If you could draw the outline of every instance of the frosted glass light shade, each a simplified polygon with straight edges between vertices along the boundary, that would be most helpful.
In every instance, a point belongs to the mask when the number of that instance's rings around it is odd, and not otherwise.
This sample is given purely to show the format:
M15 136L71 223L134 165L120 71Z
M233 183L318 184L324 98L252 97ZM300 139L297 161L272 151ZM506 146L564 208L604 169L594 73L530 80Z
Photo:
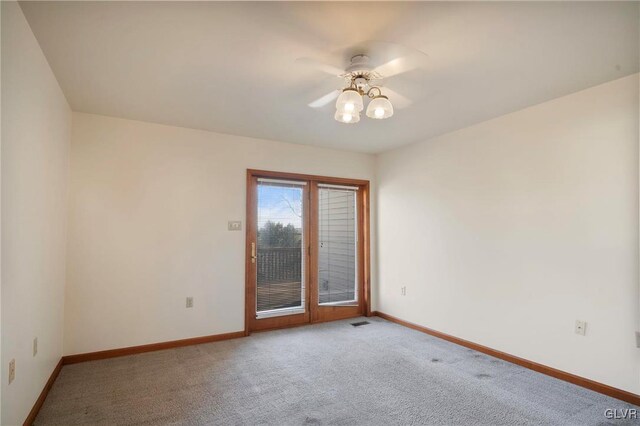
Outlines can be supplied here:
M360 113L358 112L347 112L337 110L334 119L342 123L351 124L356 123L360 121Z
M376 97L372 99L367 108L366 113L367 117L375 119L383 119L391 117L394 113L392 104L391 103L386 96L380 96Z
M336 102L336 107L339 112L353 113L357 113L361 112L364 108L362 97L359 92L355 89L347 88L340 94Z

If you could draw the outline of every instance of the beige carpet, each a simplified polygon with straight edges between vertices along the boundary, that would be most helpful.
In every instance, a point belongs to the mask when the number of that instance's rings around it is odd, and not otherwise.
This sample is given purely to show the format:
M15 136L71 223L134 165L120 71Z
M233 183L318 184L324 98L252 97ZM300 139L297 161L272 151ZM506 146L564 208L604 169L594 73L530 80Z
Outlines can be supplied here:
M350 326L357 319L256 334L246 338L65 366L35 421L40 425L118 424L252 425L259 424L286 425L290 424L401 425L417 424L462 425L567 424L572 425L631 424L631 421L606 420L605 409L632 408L628 404L525 369L375 317L366 319L372 323L359 327Z

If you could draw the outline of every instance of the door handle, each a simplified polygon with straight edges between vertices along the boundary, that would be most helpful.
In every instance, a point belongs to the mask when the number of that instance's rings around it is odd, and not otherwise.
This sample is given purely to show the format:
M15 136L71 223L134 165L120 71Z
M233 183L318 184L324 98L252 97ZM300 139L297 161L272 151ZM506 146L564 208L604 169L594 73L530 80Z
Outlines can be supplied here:
M256 246L254 242L252 242L251 245L251 262L254 263L255 263L257 258L256 251Z

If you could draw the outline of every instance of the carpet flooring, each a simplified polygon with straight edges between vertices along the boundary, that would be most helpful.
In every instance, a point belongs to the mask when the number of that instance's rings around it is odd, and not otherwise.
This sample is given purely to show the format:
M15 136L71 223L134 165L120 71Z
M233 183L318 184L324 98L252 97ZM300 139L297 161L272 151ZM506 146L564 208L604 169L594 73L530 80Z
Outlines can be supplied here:
M386 321L373 316L367 325L354 327L349 324L363 319L334 322L256 334L239 339L64 366L36 420L36 425L163 425L167 424L202 425L301 425L305 424L384 425L617 425L638 424L636 420L607 420L605 409L639 408L628 404Z

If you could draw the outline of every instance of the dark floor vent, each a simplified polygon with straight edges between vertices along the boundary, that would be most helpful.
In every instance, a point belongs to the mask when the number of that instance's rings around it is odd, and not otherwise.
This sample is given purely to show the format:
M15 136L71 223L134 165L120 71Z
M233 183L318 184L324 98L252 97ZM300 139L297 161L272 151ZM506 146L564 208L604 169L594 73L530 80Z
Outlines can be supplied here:
M365 325L370 324L368 321L363 321L359 322L351 323L352 326L357 327Z

